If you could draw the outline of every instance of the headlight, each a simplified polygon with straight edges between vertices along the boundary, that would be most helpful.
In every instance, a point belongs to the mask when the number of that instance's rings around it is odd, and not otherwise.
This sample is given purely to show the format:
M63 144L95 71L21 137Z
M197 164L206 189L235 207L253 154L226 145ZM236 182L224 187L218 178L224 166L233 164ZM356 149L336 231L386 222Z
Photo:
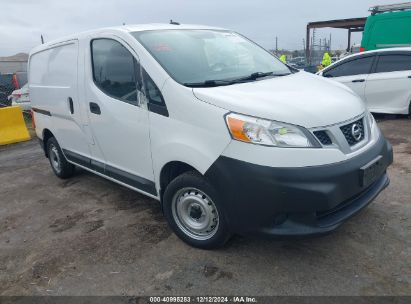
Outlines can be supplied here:
M321 147L310 134L309 132L302 128L297 126L279 122L271 121L264 119L256 118L232 113L226 116L226 122L232 137L237 140L250 143L270 146L287 147Z

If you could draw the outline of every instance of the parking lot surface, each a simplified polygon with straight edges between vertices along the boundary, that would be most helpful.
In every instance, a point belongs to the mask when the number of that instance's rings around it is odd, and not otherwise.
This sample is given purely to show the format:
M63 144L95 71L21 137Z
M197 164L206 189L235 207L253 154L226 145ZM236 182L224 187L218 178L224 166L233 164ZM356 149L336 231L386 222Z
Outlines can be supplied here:
M381 128L394 147L394 163L389 170L391 185L367 208L334 233L321 238L277 240L265 240L234 237L222 250L204 251L188 247L170 231L157 202L102 178L81 170L70 180L59 180L53 173L36 140L0 148L0 295L299 295L411 295L411 119L389 119L379 123Z

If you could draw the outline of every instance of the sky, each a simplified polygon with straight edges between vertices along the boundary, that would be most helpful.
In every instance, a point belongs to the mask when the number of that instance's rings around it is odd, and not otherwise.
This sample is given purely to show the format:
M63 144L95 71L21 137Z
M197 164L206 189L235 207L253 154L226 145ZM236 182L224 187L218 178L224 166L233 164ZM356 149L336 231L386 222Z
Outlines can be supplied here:
M19 0L0 0L1 15L0 22L0 56L7 56L22 52L28 52L32 48L40 43L40 37L42 33L46 41L78 32L103 27L127 24L156 23L168 23L170 19L187 24L199 24L222 27L234 30L246 36L268 49L275 49L275 37L278 37L278 49L302 49L306 26L307 22L345 18L364 17L369 15L369 7L381 4L389 4L403 2L405 0L341 0L337 1L313 0L199 0ZM347 30L323 29L316 32L318 38L328 38L332 33L332 49L345 49L347 42ZM361 43L361 33L353 34L353 43Z

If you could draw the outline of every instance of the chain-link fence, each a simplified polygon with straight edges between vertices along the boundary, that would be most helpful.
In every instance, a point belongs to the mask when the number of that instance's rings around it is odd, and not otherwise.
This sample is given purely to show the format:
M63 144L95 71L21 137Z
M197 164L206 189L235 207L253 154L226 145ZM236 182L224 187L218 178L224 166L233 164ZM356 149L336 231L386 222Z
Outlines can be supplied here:
M14 90L14 88L11 74L7 74L5 75L0 75L0 107L9 106L11 105L11 101L8 100L8 98Z

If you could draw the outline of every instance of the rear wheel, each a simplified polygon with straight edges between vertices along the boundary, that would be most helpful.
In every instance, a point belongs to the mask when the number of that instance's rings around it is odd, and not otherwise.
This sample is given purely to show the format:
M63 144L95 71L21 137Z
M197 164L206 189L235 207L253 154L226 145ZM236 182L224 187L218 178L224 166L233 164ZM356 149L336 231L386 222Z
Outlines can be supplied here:
M219 204L218 195L214 189L203 176L195 172L186 172L176 178L168 185L164 194L163 205L165 215L170 226L177 235L181 239L190 245L198 248L207 249L217 248L223 246L230 237L230 233L223 215L223 212Z
M69 178L73 175L75 170L75 166L67 161L65 158L57 141L54 137L50 137L47 142L47 149L49 161L53 171L57 176L63 179Z

